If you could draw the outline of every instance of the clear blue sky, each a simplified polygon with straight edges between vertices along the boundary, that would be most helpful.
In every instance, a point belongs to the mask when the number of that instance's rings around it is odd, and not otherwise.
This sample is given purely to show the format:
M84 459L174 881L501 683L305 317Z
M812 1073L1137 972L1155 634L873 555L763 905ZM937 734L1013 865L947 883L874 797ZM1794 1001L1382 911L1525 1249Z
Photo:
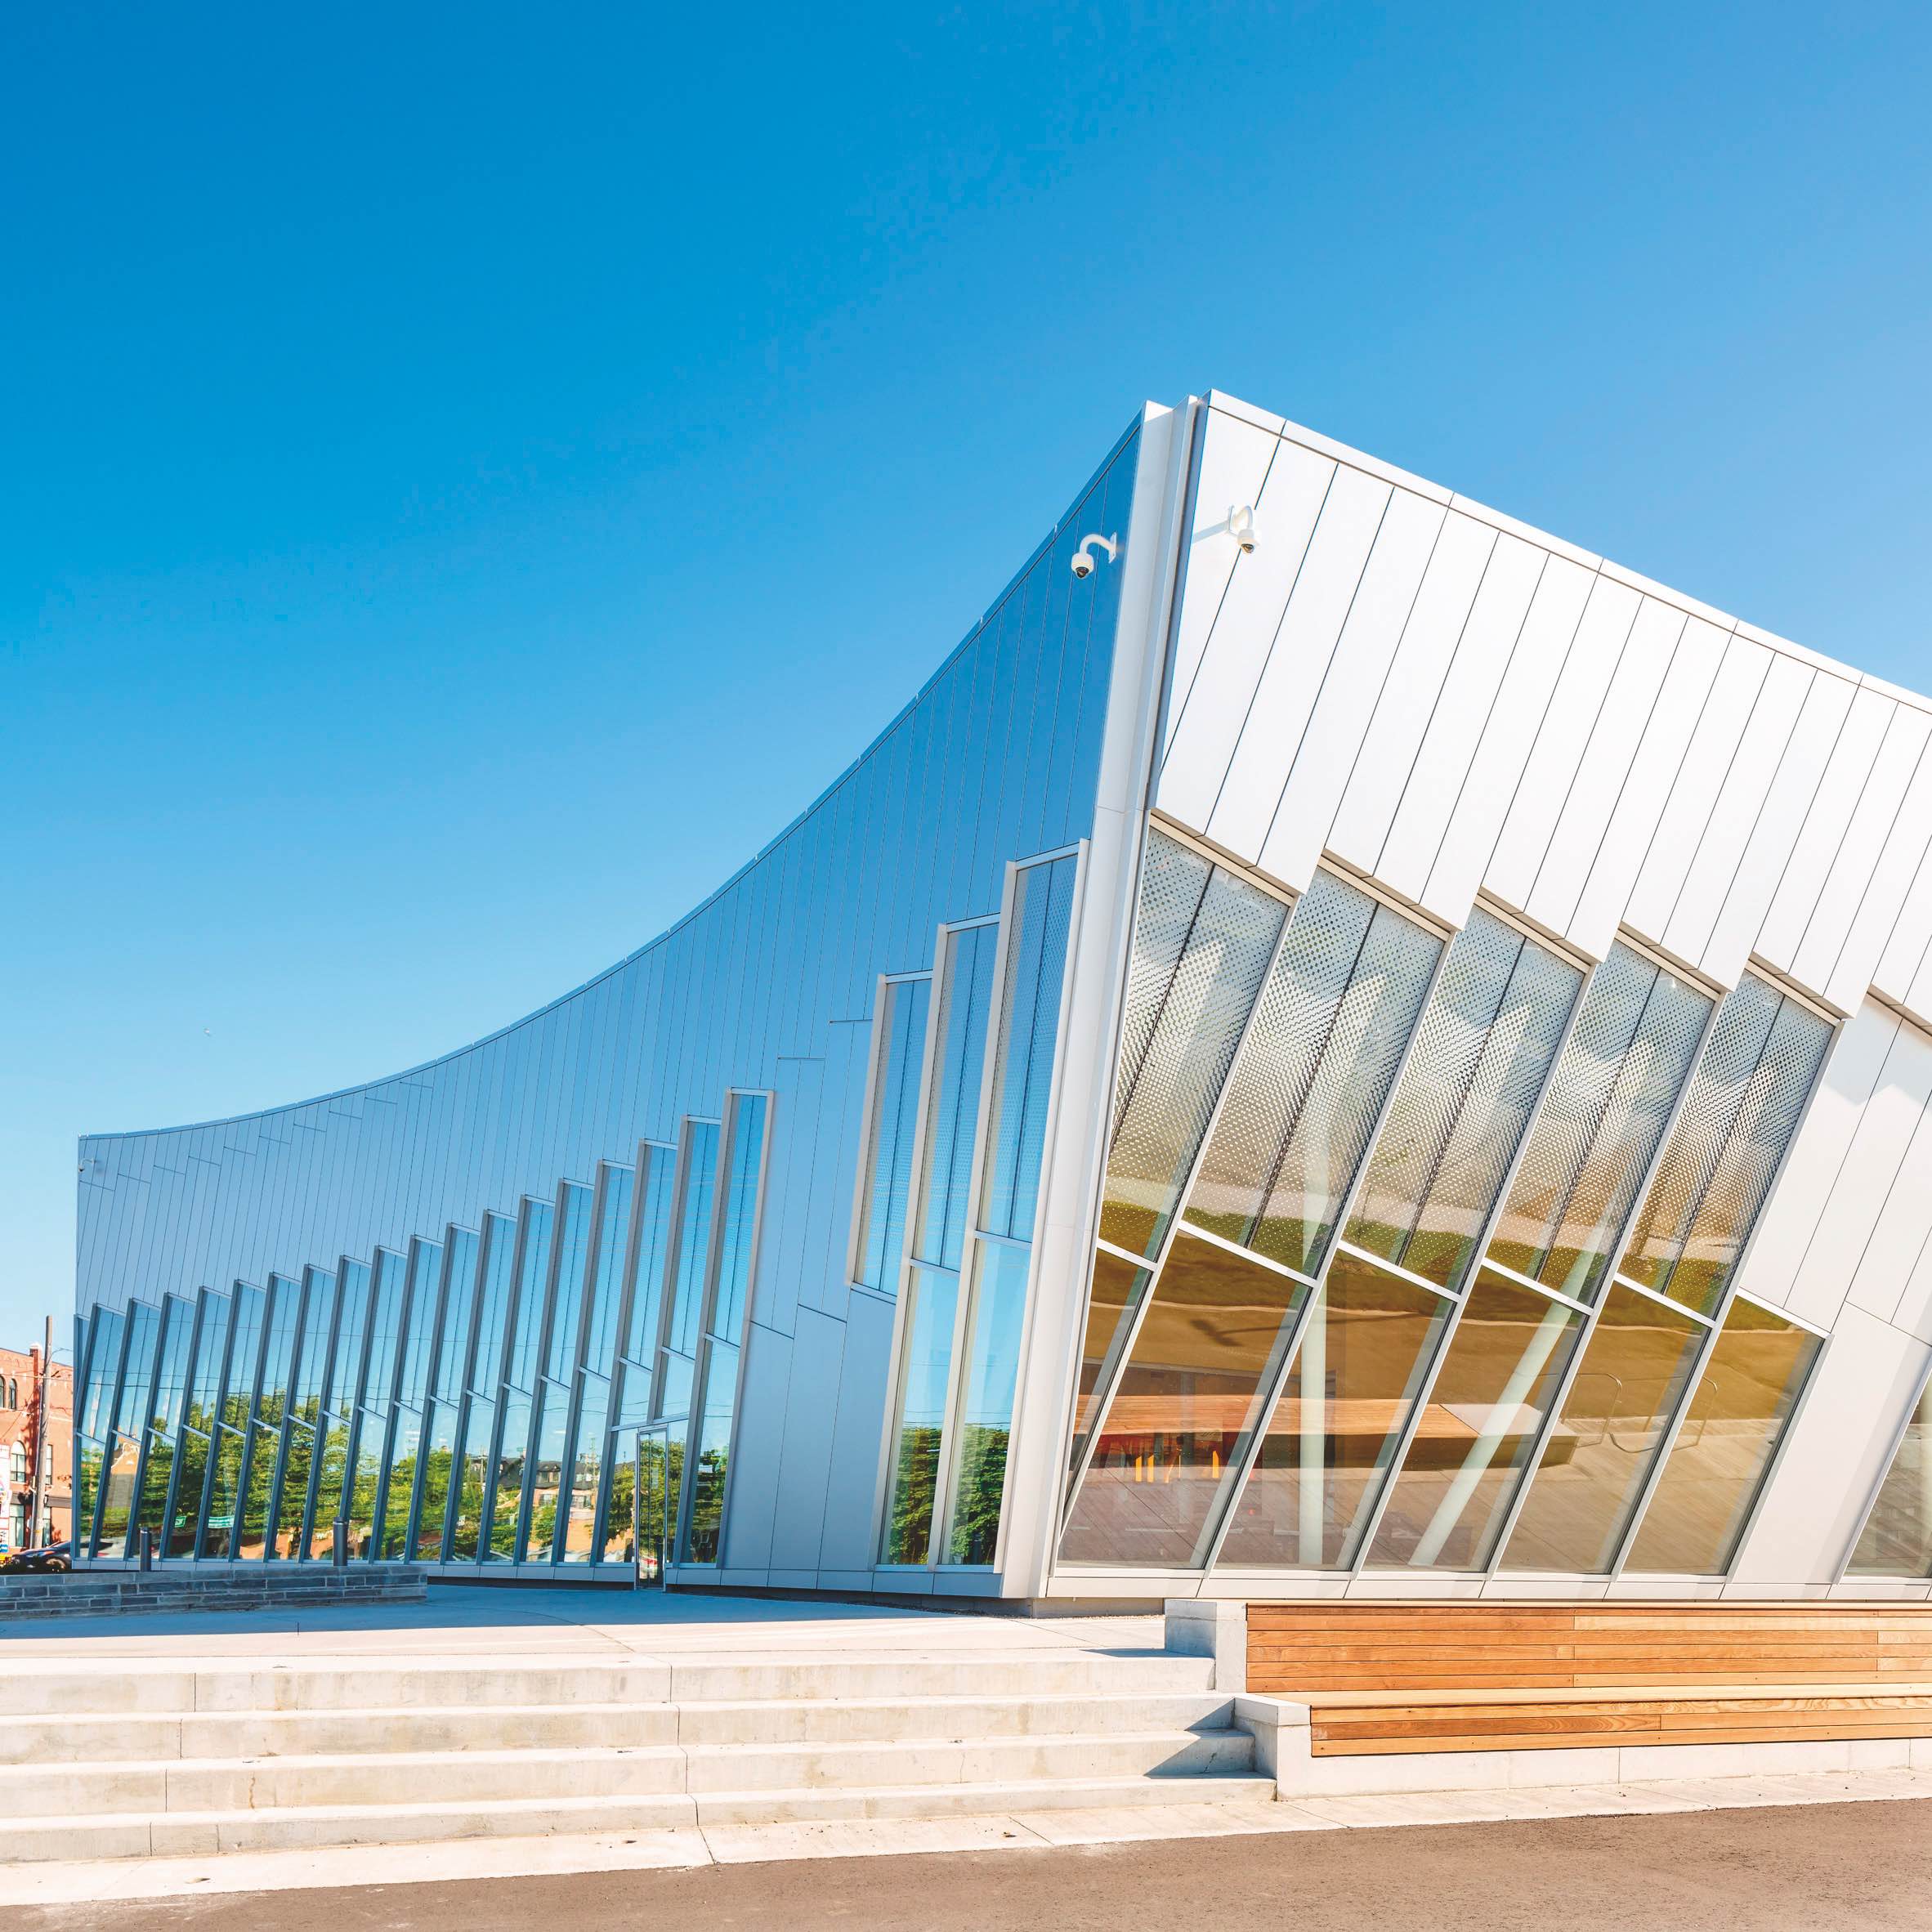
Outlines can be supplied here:
M1920 5L1559 7L514 8L15 7L0 67L0 1339L69 1309L75 1135L248 1111L401 1068L514 1017L641 943L727 874L869 740L1001 584L1141 401L1218 385L1351 441L1821 649L1925 688L1932 608L1932 27Z

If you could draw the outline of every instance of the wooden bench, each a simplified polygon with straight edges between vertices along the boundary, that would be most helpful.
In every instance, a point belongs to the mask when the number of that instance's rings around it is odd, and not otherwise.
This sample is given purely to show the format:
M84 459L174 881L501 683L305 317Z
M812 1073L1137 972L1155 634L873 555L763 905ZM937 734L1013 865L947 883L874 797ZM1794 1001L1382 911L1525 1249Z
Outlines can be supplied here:
M1932 1737L1932 1605L1769 1604L1354 1604L1250 1605L1248 1688L1308 1705L1312 1752L1325 1755Z

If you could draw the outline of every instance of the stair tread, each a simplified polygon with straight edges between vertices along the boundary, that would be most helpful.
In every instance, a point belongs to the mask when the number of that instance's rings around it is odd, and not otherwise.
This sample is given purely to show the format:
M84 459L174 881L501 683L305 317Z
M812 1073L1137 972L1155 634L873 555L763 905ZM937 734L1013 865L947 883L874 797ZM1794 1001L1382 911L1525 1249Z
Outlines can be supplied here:
M1069 1788L1140 1791L1151 1785L1197 1787L1220 1793L1241 1787L1274 1792L1275 1780L1256 1773L1217 1771L1165 1773L1158 1771L1129 1775L962 1781L924 1787L899 1785L759 1788L741 1792L717 1791L463 1799L342 1805L292 1805L192 1811L101 1813L72 1818L28 1818L14 1822L38 1830L106 1828L140 1823L184 1826L269 1819L297 1819L310 1822L433 1815L439 1813L534 1813L633 1806L644 1808L736 1801L772 1804L798 1800L884 1798L898 1800L924 1788L948 1795L1051 1792Z
M738 1753L914 1752L954 1746L1034 1747L1045 1746L1174 1743L1212 1738L1245 1738L1250 1734L1230 1725L1196 1729L1171 1727L1133 1730L1002 1733L964 1738L935 1737L884 1739L757 1740L683 1744L669 1742L642 1744L466 1747L458 1754L465 1762L579 1762L623 1758L678 1758L698 1754L713 1758ZM352 1751L87 1760L0 1765L0 1782L57 1774L129 1774L153 1770L210 1772L257 1768L345 1767L373 1763L387 1767L446 1764L452 1754L447 1749L417 1751Z

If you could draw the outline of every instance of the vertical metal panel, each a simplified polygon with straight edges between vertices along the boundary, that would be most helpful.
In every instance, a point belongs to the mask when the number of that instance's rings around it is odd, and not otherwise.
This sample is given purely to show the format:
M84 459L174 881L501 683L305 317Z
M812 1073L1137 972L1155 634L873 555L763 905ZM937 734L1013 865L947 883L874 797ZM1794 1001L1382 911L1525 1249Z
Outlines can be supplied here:
M1678 955L1696 963L1720 985L1733 985L1756 943L1763 918L1850 706L1854 690L1846 680L1820 673L1789 657L1773 655L1706 830L1661 938Z
M1453 923L1459 922L1480 886L1572 649L1595 579L1592 572L1561 556L1552 556L1545 566L1487 717L1474 742L1447 728L1430 727L1390 838L1391 861L1409 870L1411 855L1433 851L1420 900L1428 909Z
M1297 887L1306 885L1389 666L1408 624L1444 522L1442 506L1407 491L1393 494L1344 622L1333 638L1283 639L1269 664L1209 830L1211 836L1233 851L1259 854L1264 865Z
M1693 735L1709 704L1728 642L1727 633L1694 617L1686 624L1574 909L1563 928L1573 943L1594 957L1603 958L1626 915L1638 879L1655 843L1660 822L1688 760Z
M1312 500L1320 507L1305 545L1258 539L1258 548L1235 571L1186 708L1174 726L1156 789L1156 802L1189 825L1207 827L1268 664L1277 651L1296 651L1319 664L1338 633L1390 494L1386 485L1285 445L1270 477L1271 490L1282 490L1290 505L1280 513L1257 512L1257 530L1304 521ZM1296 740L1315 694L1312 684L1296 691L1276 690L1272 718L1275 731Z
M1527 900L1517 902L1550 929L1568 934L1581 890L1630 774L1688 621L1681 610L1647 597L1639 609L1565 795Z
M1586 749L1642 601L1636 591L1600 575L1594 581L1563 669L1552 693L1481 882L1507 904L1526 908L1563 805Z
M1885 839L1883 848L1822 990L1827 1002L1847 1011L1857 1007L1874 985L1881 962L1932 845L1932 756L1923 752Z

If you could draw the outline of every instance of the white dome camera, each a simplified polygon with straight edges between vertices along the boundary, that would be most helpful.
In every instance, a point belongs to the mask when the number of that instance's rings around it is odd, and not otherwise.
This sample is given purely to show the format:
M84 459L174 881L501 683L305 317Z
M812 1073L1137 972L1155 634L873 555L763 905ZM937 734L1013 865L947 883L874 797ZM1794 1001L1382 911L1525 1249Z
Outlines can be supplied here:
M1076 579L1084 579L1093 573L1097 561L1092 552L1095 545L1103 549L1110 562L1118 560L1118 536L1108 536L1094 533L1084 537L1071 561L1071 566Z
M1228 515L1228 531L1237 543L1241 555L1253 555L1257 546L1252 506L1231 508Z

